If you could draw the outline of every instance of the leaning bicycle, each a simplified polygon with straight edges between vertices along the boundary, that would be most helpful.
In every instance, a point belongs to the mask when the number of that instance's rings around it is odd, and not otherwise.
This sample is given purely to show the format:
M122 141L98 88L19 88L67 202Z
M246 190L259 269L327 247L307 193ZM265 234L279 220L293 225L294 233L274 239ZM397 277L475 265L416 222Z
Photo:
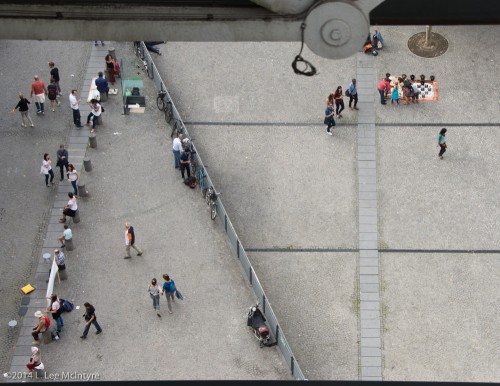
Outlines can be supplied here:
M196 176L200 189L200 191L202 195L205 199L206 196L207 190L206 178L207 176L205 172L204 168L200 168L197 173Z
M213 187L209 187L206 193L206 201L210 209L211 219L214 221L217 215L217 205L216 200L217 202L217 196L221 194L221 193L216 192L214 188Z
M173 112L172 103L170 100L166 100L167 91L160 90L158 93L157 100L157 106L159 110L164 112L165 116L166 123L170 123L173 118Z

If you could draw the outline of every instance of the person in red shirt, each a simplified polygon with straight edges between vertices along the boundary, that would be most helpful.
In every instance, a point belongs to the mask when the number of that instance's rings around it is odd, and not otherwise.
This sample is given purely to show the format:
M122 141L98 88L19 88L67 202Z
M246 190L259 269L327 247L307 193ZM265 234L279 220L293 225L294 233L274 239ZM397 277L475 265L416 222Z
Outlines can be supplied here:
M34 75L34 81L32 84L30 96L32 99L34 94L35 98L35 104L37 108L37 114L44 114L44 109L45 95L47 94L47 90L44 83L40 80L38 75Z
M385 106L386 102L385 99L391 88L390 83L390 78L389 80L390 75L391 74L387 73L385 78L378 84L377 88L379 92L381 100L381 104Z

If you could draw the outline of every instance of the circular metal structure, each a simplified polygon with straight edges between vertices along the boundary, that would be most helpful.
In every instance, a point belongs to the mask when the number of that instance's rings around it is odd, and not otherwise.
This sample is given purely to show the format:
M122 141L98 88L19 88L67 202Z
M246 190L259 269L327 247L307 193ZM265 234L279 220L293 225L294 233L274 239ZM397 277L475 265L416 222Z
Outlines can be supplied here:
M51 254L49 253L45 253L41 256L43 256L44 262L49 263L51 258Z
M10 320L8 323L9 327L12 328L16 327L18 323L16 320Z
M425 44L425 40L426 32L421 32L412 36L408 41L408 47L412 53L418 56L426 58L432 58L437 57L443 54L447 51L448 47L448 42L446 38L441 35L437 33L432 32L430 36L429 43L428 45Z
M361 10L355 4L340 2L329 2L319 5L310 12L305 21L306 26L305 31L305 42L310 49L319 56L331 59L340 59L349 57L360 51L369 33L369 21Z

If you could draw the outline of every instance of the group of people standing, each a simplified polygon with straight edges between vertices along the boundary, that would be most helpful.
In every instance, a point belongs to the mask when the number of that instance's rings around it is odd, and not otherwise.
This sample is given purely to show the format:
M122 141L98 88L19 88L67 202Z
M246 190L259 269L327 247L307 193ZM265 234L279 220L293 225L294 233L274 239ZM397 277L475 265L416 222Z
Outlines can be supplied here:
M391 76L390 73L386 73L385 78L381 80L377 87L380 97L381 105L386 105L387 104L386 100L390 93L391 105L395 102L398 106L401 98L403 101L403 105L407 105L411 102L414 103L418 103L420 92L417 84L413 82L404 75L396 78Z
M324 123L326 126L326 135L332 135L331 128L336 126L335 119L335 114L338 118L342 118L342 112L345 108L343 97L344 97L342 86L338 86L335 92L330 94L326 100L326 106ZM358 110L357 104L358 100L358 97L356 85L356 79L352 79L351 83L348 86L345 93L345 96L349 97L349 108L352 110Z

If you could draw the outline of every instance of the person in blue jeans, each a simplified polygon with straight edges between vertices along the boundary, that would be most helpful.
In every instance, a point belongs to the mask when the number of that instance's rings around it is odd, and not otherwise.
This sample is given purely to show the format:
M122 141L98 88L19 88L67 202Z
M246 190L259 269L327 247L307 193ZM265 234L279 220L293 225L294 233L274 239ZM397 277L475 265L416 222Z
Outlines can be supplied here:
M330 129L336 125L334 118L335 113L333 104L328 104L326 109L325 112L325 118L324 122L327 126L326 127L326 134L329 135L333 135ZM333 93L332 96L333 98Z
M160 298L161 288L158 286L156 278L153 278L148 288L148 291L153 302L153 309L157 312L157 316L161 318L160 309Z
M357 105L358 99L356 83L357 83L355 78L353 78L351 82L348 86L346 90L346 96L348 92L349 94L349 107L352 111L352 109L358 110ZM352 106L351 108L353 100L354 102L353 108Z
M59 300L56 294L54 294L50 297L51 303L50 308L48 312L52 314L53 319L56 321L56 339L58 339L63 326L64 326L64 322L62 317L61 315L63 311Z
M86 339L88 333L90 328L91 323L92 324L96 327L97 331L96 330L96 335L102 333L102 329L96 320L95 309L90 303L86 302L84 304L86 310L83 316L85 319L86 323L83 334L79 337L82 339Z
M164 274L162 278L166 281L163 285L163 291L161 292L165 293L165 295L167 299L167 301L169 312L171 315L173 313L172 309L172 305L171 303L175 301L175 297L174 296L176 289L175 282L170 278L168 274Z

